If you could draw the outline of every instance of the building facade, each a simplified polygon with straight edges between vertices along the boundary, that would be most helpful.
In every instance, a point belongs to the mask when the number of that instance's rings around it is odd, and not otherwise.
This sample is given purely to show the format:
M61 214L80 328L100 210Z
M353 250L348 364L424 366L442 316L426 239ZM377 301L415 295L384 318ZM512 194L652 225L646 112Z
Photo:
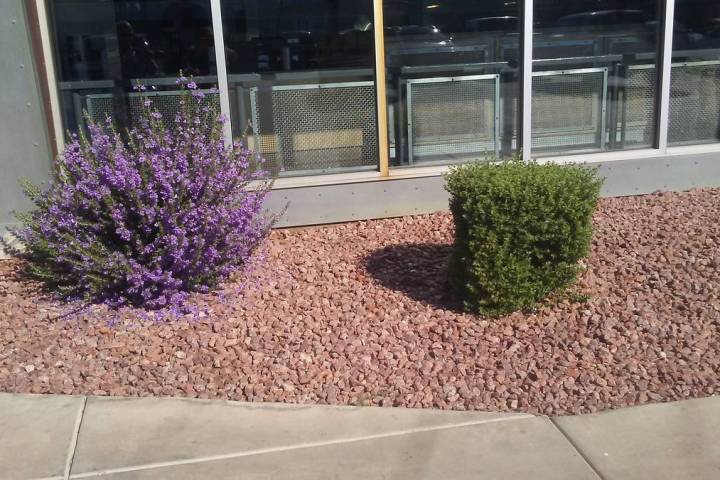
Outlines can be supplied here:
M4 144L14 145L3 159L3 205L23 206L18 189L10 184L28 170L31 178L41 177L63 145L63 132L84 129L83 111L95 119L110 114L122 126L135 122L141 105L131 86L138 82L147 86L159 109L170 114L178 105L177 72L193 75L211 105L228 117L226 139L242 137L268 160L278 178L270 203L273 209L290 204L282 225L302 225L436 211L448 206L441 175L450 165L482 158L520 156L528 160L595 163L606 178L605 195L619 195L720 184L720 3L712 0L169 0L11 0L0 38L12 47L4 53L2 108L17 113L1 121L15 127L5 131ZM8 89L20 88L23 98Z

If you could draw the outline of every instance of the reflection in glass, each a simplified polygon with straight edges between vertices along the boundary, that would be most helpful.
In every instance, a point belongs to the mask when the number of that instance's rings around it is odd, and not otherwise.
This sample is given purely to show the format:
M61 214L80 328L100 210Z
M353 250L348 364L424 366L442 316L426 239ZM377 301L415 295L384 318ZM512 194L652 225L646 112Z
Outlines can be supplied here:
M161 112L171 116L180 105L175 80L181 70L187 75L193 75L200 88L209 88L217 83L212 25L209 0L165 0L141 1L53 0L50 5L63 117L66 129L75 130L84 124L83 110L94 120L102 120L110 113L119 126L129 126L138 117L141 107L139 98L132 88L138 80L147 86L150 94L155 96L154 104ZM217 109L217 94L211 94L207 89L206 101Z
M720 4L715 0L676 0L675 9L671 83L670 114L668 137L669 144L674 145L710 143L720 141Z
M550 0L534 0L534 11L532 113L532 155L543 155L559 153L576 153L646 147L651 147L655 144L656 126L655 115L657 74L656 63L659 35L658 0L577 0L569 3Z
M234 136L249 134L249 140L277 172L283 175L302 175L351 171L377 168L377 146L376 97L374 83L374 39L372 25L372 0L222 0L222 14Z
M519 23L522 1L424 0L384 0L385 41L390 138L390 153L392 165L443 164L470 160L495 155L511 155L517 148L517 120L519 73Z

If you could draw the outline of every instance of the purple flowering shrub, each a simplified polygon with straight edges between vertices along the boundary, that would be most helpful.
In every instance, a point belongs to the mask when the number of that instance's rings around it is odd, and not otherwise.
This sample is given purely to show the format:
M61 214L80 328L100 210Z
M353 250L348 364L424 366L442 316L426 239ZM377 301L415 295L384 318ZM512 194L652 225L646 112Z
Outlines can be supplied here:
M207 292L245 264L268 232L274 220L262 208L273 182L255 155L239 142L226 146L222 134L225 119L203 103L203 95L193 82L181 77L180 82L184 92L181 109L170 121L153 108L151 98L144 96L144 113L132 128L119 133L109 118L104 124L89 123L87 134L73 135L58 161L47 192L26 184L26 191L37 207L34 211L18 216L24 225L15 231L31 273L65 296L104 303L116 309L125 305L151 309L182 308L190 292Z

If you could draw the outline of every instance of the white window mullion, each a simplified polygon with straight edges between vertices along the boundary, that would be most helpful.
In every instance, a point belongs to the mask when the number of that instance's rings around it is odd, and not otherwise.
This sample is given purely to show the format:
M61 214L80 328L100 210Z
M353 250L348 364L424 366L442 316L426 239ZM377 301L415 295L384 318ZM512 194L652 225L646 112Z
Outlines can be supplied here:
M670 108L671 80L672 66L672 51L674 24L674 16L675 0L665 0L663 43L660 57L659 94L659 104L657 109L658 119L658 147L661 151L666 152L668 145L668 135Z
M532 143L532 72L533 46L533 0L524 0L523 12L522 49L523 56L522 61L522 97L521 101L522 109L522 123L521 127L522 149L522 156L524 161L529 161L532 157L531 147Z
M214 43L216 60L216 64L221 113L226 119L223 132L225 140L228 145L232 145L232 135L228 80L225 54L222 16L220 0L210 0L211 6L213 32L214 36Z

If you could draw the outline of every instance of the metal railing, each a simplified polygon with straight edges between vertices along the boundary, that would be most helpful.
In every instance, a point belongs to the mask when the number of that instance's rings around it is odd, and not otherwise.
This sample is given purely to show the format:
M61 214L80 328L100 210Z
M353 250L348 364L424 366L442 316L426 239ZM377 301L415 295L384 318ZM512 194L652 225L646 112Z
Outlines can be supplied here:
M499 141L501 120L500 95L500 75L478 75L413 79L407 81L407 116L408 156L410 165L418 158L466 158L468 154L476 156L491 152L496 155L499 151Z
M257 150L278 173L292 172L308 175L359 167L376 168L378 149L375 107L375 87L372 81L336 83L270 86L266 88L254 87L250 88L250 103L253 133Z

